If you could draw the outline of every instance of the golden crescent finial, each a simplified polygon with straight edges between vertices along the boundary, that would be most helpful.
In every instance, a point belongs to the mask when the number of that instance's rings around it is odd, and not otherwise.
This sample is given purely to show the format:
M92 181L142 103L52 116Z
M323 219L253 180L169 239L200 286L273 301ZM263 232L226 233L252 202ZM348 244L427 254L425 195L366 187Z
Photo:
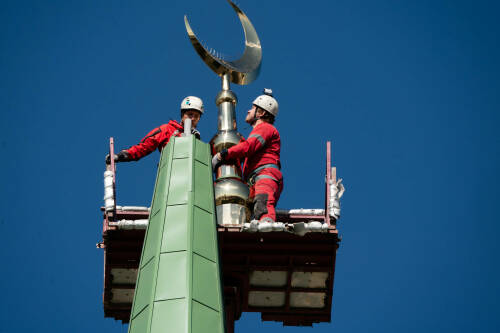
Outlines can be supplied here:
M256 79L260 71L262 56L262 50L259 38L252 24L246 15L242 12L240 8L231 1L227 0L236 12L241 22L245 36L245 49L242 56L238 60L232 61L226 61L208 51L199 41L190 26L186 15L184 18L186 29L191 42L196 51L205 63L217 74L222 77L224 74L228 74L231 82L242 85L248 84Z

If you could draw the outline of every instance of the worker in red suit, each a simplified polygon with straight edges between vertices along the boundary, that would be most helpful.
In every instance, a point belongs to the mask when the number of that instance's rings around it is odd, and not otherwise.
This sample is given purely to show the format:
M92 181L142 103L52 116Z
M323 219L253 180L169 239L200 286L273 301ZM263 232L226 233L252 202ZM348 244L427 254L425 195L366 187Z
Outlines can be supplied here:
M158 127L149 132L138 144L120 152L114 156L115 162L121 162L136 161L149 154L157 148L160 152L167 144L172 136L181 136L184 131L184 121L190 117L192 126L191 131L199 140L200 134L196 127L204 111L203 101L199 98L194 96L189 96L184 98L181 104L181 123L171 119L169 122ZM106 157L106 163L110 163L109 153Z
M247 140L220 152L213 157L212 164L214 170L224 161L240 159L244 158L243 169L243 177L250 187L250 198L253 202L253 223L273 223L276 219L275 207L283 188L283 178L280 169L280 134L273 124L278 113L278 104L270 89L264 89L264 94L257 97L253 102L252 108L248 111L245 121L250 124L253 128Z

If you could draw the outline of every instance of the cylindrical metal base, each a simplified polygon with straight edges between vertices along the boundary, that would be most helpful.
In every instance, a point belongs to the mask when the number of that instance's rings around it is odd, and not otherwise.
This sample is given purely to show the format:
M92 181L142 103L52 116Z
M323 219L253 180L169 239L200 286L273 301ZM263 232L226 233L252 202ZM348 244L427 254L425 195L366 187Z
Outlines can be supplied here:
M231 131L221 131L216 134L212 139L210 143L214 149L215 152L219 152L223 150L223 149L227 149L233 146L238 144L241 140L241 134L234 130L229 130Z
M217 168L216 173L216 179L221 179L230 178L241 179L240 175L236 166L234 165L230 165L224 164Z
M218 224L223 225L235 224L242 225L246 222L249 217L247 214L247 207L239 204L233 203L226 203L228 204L223 204L216 206L217 220Z
M238 203L244 205L248 199L249 195L249 188L244 183L239 180L235 179L221 179L217 180L214 186L215 197L215 201L216 205L228 203Z
M242 224L249 221L250 215L247 205L247 201L249 196L249 188L243 183L236 179L218 179L214 186L215 202L217 210L217 218L218 224L224 225L227 224Z

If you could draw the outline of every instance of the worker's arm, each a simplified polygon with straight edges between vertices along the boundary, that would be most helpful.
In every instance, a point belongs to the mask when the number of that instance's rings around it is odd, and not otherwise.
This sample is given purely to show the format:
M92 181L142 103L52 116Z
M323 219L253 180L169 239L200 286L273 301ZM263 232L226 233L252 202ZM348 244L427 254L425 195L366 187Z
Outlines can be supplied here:
M141 141L140 143L131 147L126 150L129 156L129 160L138 160L154 151L156 149L157 149L161 142L161 138L164 134L161 129L162 128L158 127L149 132Z
M272 132L268 128L264 126L258 126L251 132L247 140L243 141L236 145L221 153L223 159L228 160L242 158L250 156L262 149L263 149L267 141L271 139Z
M227 153L228 151L229 150L225 149L220 152L215 154L212 159L212 167L214 171L220 164L221 164L223 160L227 160ZM235 164L241 174L241 163L240 158L234 158ZM240 135L240 139L239 143L235 146L232 147L234 147L239 146L247 141L245 139L244 137Z

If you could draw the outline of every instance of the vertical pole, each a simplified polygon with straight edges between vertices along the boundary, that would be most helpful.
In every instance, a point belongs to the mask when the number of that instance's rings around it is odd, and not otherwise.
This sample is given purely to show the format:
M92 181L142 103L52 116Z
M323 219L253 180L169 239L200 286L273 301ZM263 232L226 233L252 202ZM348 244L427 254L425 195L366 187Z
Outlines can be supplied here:
M217 218L218 223L227 225L242 224L248 221L250 216L248 208L246 204L249 194L249 188L241 181L241 171L237 163L225 161L222 165L218 166L215 171L215 187ZM211 139L212 151L215 154L231 147L239 143L242 137L237 131L235 108L237 101L237 97L230 89L229 73L227 73L221 76L221 89L216 98L216 104L218 108L218 133Z
M222 85L221 88L224 91L228 91L230 90L230 86L229 75L230 74L226 73L222 75L221 80Z
M329 226L330 224L330 185L332 180L331 179L331 142L327 140L326 151L326 180L325 178L326 184L326 188L325 192L326 196L325 201L325 221Z
M232 296L229 300L226 297L225 308L226 332L224 333L234 333L235 317L235 300Z
M110 217L110 214L106 214L114 221L116 217L116 164L114 160L114 138L110 137L109 147L110 163L109 165L106 165L106 170L112 172L112 180L113 202L113 209Z

